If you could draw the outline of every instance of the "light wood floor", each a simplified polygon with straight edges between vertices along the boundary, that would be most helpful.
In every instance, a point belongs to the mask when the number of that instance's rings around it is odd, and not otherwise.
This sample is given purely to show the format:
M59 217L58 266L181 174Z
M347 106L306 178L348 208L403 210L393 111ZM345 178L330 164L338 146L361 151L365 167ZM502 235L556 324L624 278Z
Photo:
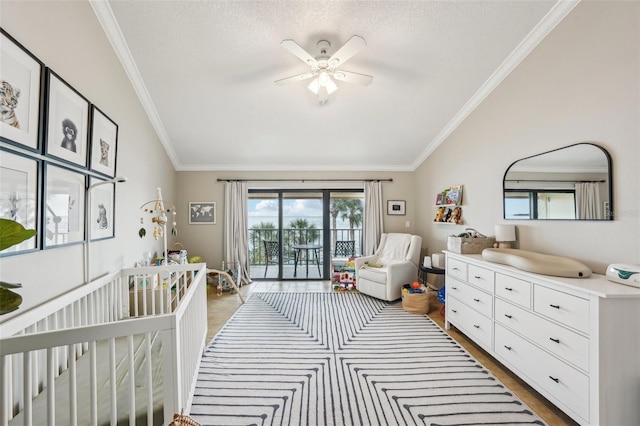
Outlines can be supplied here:
M574 421L516 376L505 368L496 360L452 327L447 333L457 341L534 411L539 416L551 426L560 425L578 425ZM208 334L207 341L211 340L233 314L241 304L239 295L225 292L219 297L214 286L208 286ZM241 287L240 292L245 298L249 296L251 292L329 292L333 291L331 284L327 281L284 281L280 282L262 281L257 281L251 284ZM442 305L437 301L435 293L431 293L429 317L444 329L444 320L439 313Z

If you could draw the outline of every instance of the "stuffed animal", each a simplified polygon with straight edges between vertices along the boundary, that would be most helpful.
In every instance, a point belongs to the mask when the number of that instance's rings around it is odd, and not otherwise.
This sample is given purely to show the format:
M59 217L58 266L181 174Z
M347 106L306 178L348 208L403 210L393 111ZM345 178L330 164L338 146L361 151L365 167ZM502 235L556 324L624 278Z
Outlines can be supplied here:
M455 207L448 221L451 223L460 224L461 222L461 218L462 212L461 207Z
M442 222L444 218L445 211L445 207L439 207L437 211L437 213L434 219L435 222Z

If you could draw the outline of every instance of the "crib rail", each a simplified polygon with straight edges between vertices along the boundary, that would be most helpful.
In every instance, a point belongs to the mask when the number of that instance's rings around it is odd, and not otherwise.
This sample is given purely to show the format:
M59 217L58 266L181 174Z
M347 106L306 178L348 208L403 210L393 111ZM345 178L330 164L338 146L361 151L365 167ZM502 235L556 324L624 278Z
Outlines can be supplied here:
M207 324L206 301L206 266L202 264L189 265L172 265L147 271L127 269L100 279L43 306L36 312L29 312L21 316L27 325L20 329L12 322L7 328L3 323L0 344L0 379L2 395L0 403L0 425L17 424L60 424L63 417L65 424L114 424L124 417L132 424L159 424L181 410L189 411L201 355L204 349ZM158 286L150 304L142 297L142 310L138 307L136 280L142 274L146 276L157 275ZM58 406L61 391L66 396L64 405ZM118 383L125 383L124 390L120 390ZM5 336L12 331L15 336Z

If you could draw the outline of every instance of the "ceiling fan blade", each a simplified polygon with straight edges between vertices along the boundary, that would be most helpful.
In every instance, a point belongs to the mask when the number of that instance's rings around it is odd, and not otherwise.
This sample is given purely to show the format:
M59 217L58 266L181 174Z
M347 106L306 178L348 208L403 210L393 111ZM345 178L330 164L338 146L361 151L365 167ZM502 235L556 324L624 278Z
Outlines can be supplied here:
M330 67L334 68L343 64L349 59L357 53L366 46L365 40L359 36L355 35L350 39L336 52L329 58L328 63Z
M302 81L310 78L314 76L314 73L310 72L306 73L305 73L281 79L275 81L275 84L280 86L299 81Z
M316 59L314 58L294 41L289 39L281 41L281 45L291 53L308 65L313 67L313 66L317 67L318 63Z
M337 80L359 85L363 86L367 86L371 84L373 78L372 76L348 71L338 70L333 73L333 77Z

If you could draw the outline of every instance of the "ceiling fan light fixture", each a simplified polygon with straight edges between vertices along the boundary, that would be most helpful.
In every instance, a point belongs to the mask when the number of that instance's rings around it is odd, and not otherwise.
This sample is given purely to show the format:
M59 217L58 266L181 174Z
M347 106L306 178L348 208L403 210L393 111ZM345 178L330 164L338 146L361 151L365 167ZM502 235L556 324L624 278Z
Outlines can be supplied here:
M331 94L337 90L338 88L334 81L330 78L328 78L326 84L324 85L327 90L327 94Z
M316 79L312 80L308 87L308 89L312 92L317 95L319 91L320 85L319 78L314 78Z

